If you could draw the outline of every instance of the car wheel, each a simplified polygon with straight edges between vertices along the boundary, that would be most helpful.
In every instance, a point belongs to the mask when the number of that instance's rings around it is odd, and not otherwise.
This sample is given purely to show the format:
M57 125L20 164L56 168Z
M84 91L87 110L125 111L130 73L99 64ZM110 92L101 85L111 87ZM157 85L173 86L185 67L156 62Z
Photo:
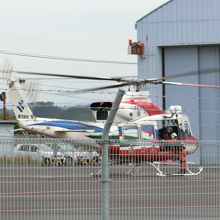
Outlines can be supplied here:
M50 166L50 159L48 158L44 158L44 165L46 166Z

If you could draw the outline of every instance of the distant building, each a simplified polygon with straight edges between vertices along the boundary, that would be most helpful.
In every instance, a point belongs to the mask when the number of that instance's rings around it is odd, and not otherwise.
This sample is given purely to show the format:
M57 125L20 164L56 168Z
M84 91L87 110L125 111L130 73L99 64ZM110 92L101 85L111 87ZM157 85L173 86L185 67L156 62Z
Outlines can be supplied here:
M191 73L188 75L168 80L169 81L202 84L220 85L220 75L219 71L220 63L220 0L172 0L143 17L136 22L137 36L137 40L144 44L144 55L138 55L138 74L139 78L152 78L164 76L170 76L183 73ZM198 88L192 87L170 86L152 86L147 86L155 102L162 107L166 108L171 105L182 105L184 111L190 118L194 136L204 140L220 140L220 89ZM203 73L202 70L213 70L208 73Z

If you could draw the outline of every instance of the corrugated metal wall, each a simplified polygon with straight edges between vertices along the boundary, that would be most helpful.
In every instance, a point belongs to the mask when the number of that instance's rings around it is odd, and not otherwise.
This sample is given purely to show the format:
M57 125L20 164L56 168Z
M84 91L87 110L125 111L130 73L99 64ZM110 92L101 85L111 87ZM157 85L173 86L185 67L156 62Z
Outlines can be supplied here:
M146 36L148 36L148 41L150 41L148 46L153 45L163 46L166 45L178 45L207 44L219 43L220 35L220 20L219 22L220 16L219 10L220 8L220 0L174 0L169 2L162 7L145 17L138 21L137 20L138 39L142 40L146 40ZM150 46L150 51L153 52L153 51Z
M220 90L218 89L193 87L165 86L166 105L167 107L174 104L176 105L180 104L183 107L183 111L187 113L190 117L193 131L195 136L204 140L220 140ZM208 84L212 85L216 84L220 84L218 71L205 74L200 70L207 69L219 69L219 46L196 46L192 47L171 47L165 48L165 75L170 76L177 73L180 68L184 72L196 71L198 74L178 78L178 82L187 82L193 83Z
M211 68L219 68L219 55L220 35L220 0L173 0L142 18L136 24L138 40L145 43L145 57L138 57L138 70L139 78L145 78L158 77L162 76L162 71L166 74L183 73L189 71L196 71ZM172 96L172 95L188 97L188 100L183 98L178 100L178 103L182 105L186 113L191 116L192 124L194 124L194 133L203 139L215 139L219 140L220 135L218 115L219 103L219 90L188 88L166 87L166 96ZM176 81L193 83L214 84L219 83L219 73L214 73L207 75L204 74L200 76L196 75L178 79ZM162 86L148 86L154 101L162 107ZM201 124L212 124L212 128L208 127L209 131L207 134L207 127L200 127ZM175 100L168 99L166 105L177 103ZM212 97L212 102L211 99L201 101L203 97ZM162 55L162 48L165 48L164 58ZM162 69L163 59L165 60L165 65Z

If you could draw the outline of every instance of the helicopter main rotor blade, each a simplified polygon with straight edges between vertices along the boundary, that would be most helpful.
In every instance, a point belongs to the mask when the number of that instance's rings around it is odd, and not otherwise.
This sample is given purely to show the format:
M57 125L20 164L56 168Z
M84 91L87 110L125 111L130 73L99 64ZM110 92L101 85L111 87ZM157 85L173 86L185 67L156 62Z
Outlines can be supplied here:
M206 69L195 71L190 71L182 73L170 75L166 76L153 79L151 80L162 80L171 79L178 78L182 77L195 75L200 74L200 75L203 74L215 73L220 72L220 69L218 68L209 68L211 69Z
M84 79L99 80L103 80L118 81L128 81L124 79L125 78L119 77L114 77L110 78L106 77L97 77L83 76L66 74L62 74L46 73L38 72L20 71L16 71L14 72L20 73L32 75L40 75L51 76L62 77L75 78ZM212 73L219 72L220 70L219 68L209 68L211 69L206 69L195 71L191 71L183 73L176 74L168 76L162 77L154 78L155 80L176 78L181 77L198 74Z
M151 84L165 84L169 85L186 86L195 87L212 88L220 88L220 86L214 85L195 84L187 83L169 82L166 81L148 80L144 80L142 81L133 83L136 85ZM130 83L120 83L122 84L108 86L93 88L89 89L77 90L73 92L75 93L90 92L95 91L109 89L114 88L118 88L131 85Z
M59 74L49 73L35 72L19 71L14 71L21 74L35 75L46 76L62 77L67 78L85 79L92 80L110 81L123 82L128 82L131 80L127 80L120 77L115 77L111 78L105 77L101 77L85 76L76 75L64 74Z
M166 84L171 85L186 86L197 87L212 88L220 88L220 86L216 85L210 85L198 84L184 83L172 82L162 81L154 84Z
M118 77L111 77L113 78L102 77L84 76L65 74L56 74L50 73L34 72L20 71L16 71L17 73L33 75L49 76L58 77L72 78L81 79L95 80L110 81L122 82L121 84L115 85L106 86L88 89L76 90L75 92L79 93L84 92L95 91L109 89L114 88L118 88L130 85L138 86L148 84L165 84L170 85L191 86L198 87L215 88L220 88L220 86L214 85L209 85L195 84L187 83L171 82L163 81L163 80L181 77L187 76L195 74L198 74L198 71L190 71L185 73L162 77L140 80L129 80ZM220 70L216 68L211 68L213 69L208 69L200 70L199 73L201 74L210 73L214 73Z
M103 90L107 89L118 88L126 86L128 86L131 84L129 83L121 83L121 84L106 86L93 88L87 89L76 90L72 92L76 93L91 92L96 91Z
M62 74L46 73L38 72L20 71L15 71L15 72L23 74L36 75L47 76L51 76L69 78L85 79L92 80L100 80L107 81L126 82L133 82L133 80L127 80L121 77L111 77L113 78L105 77L99 77L87 76L83 76L68 74ZM151 81L160 80L164 80L169 79L178 78L186 76L192 76L190 75L200 74L213 73L220 72L220 69L218 68L209 68L211 69L206 69L195 71L191 71L183 73L176 74L162 77L159 77L151 79L147 79L147 83ZM3 70L2 72L4 72Z

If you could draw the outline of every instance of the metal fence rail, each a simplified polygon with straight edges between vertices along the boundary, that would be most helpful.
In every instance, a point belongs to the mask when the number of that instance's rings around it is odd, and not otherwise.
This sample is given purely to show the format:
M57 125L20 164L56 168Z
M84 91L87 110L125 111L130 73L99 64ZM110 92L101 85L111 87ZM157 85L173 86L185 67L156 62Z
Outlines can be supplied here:
M36 138L6 138L0 140L0 212L1 220L51 219L101 219L102 206L101 169L101 148L100 141L75 140ZM197 175L179 175L180 170L179 155L180 149L174 150L172 156L163 157L173 147L183 146L182 142L172 144L168 142L138 142L130 140L126 142L112 141L109 148L110 192L110 219L118 220L127 219L168 219L211 219L220 219L220 196L220 155L219 150L220 142L204 141L193 143L187 143L198 148L191 155L187 155L187 161L195 163L189 163L190 171L196 173L202 166L203 170ZM157 154L159 148L161 155ZM151 152L147 150L150 146Z

